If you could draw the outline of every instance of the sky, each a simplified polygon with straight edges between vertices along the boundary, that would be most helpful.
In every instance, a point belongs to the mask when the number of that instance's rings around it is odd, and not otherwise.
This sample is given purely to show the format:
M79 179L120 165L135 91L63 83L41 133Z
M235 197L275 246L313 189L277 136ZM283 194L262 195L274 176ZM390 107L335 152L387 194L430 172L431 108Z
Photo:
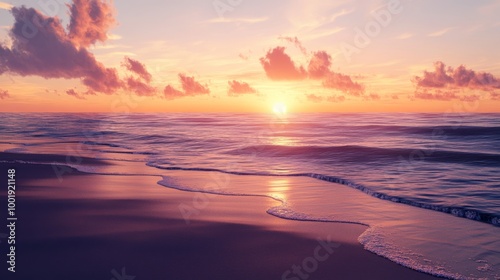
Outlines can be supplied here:
M437 0L383 0L376 1L344 0L333 1L225 0L144 1L60 0L12 1L0 0L0 111L9 112L272 112L273 108L285 108L289 112L500 112L500 18L500 0Z

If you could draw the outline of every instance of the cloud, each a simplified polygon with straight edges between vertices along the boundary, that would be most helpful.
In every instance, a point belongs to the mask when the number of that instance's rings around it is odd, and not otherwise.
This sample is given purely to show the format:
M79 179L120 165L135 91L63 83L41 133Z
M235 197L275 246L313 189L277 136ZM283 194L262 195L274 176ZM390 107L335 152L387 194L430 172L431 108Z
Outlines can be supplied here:
M285 53L285 48L278 46L273 49L268 51L265 57L260 58L260 61L268 77L273 80L298 80L306 78L307 74L305 70L302 66L296 67L290 56Z
M228 93L229 96L237 96L241 94L253 94L257 92L256 90L247 83L245 82L241 82L234 80L232 81L228 81L229 86Z
M154 87L145 82L144 82L139 79L132 77L127 77L125 80L127 89L134 92L135 93L140 96L152 96L156 94L157 89Z
M151 81L152 76L146 69L145 65L142 63L136 60L132 59L126 56L122 65L124 67L128 70L137 74L138 75L147 82Z
M118 40L122 39L122 36L117 34L107 34L107 39L110 40Z
M307 71L301 66L297 67L289 55L285 54L285 47L276 47L267 52L266 56L260 59L260 61L268 77L273 80L301 80L306 78L315 79L321 79L323 87L338 90L349 95L359 97L364 97L365 91L364 85L353 81L349 75L334 72L330 69L332 65L332 57L325 51L319 51L313 52L308 64ZM312 95L306 97L317 102L319 99ZM290 40L295 41L292 37ZM364 98L370 98L369 96Z
M186 96L183 92L176 89L170 85L167 85L164 89L164 94L165 98L169 99L173 99Z
M8 3L2 2L0 2L0 9L9 10L11 10L13 7L13 5Z
M435 32L428 34L428 36L433 37L437 37L441 36L445 34L454 28L449 27L451 28L447 28L440 30L439 30Z
M179 74L179 77L181 81L182 87L184 91L187 95L207 94L211 93L207 85L203 85L196 81L195 81L194 77L187 76L183 74Z
M333 95L328 97L327 96L326 101L335 103L339 103L345 101L345 98L346 97L337 95Z
M138 78L130 76L125 78L125 85L124 87L128 90L133 92L140 96L152 96L156 94L157 90L156 88L150 85L152 79L152 75L148 72L144 64L136 60L132 59L128 57L125 57L123 63L122 61L122 66L132 73L137 75Z
M203 85L195 80L194 77L188 76L184 74L180 73L179 78L183 91L178 90L171 85L167 85L164 89L164 94L165 98L169 99L173 99L181 97L193 96L209 94L210 90L207 85Z
M94 44L98 41L103 42L108 38L107 32L111 26L115 24L113 7L110 4L104 1L96 0L73 0L73 3L69 6L70 10L70 22L68 27L69 31L68 35L71 41L77 45L83 47L87 47Z
M370 93L369 95L365 95L364 98L366 100L380 100L381 98L379 94L375 93Z
M496 78L493 74L485 72L479 72L469 69L467 69L463 64L456 68L448 67L441 61L436 61L434 64L434 71L424 71L423 76L415 76L414 81L418 87L429 88L453 88L474 89L478 89L486 91L491 91L500 89L500 78Z
M81 100L87 99L82 95L95 95L95 92L89 91L86 92L82 94L77 92L73 89L70 89L66 91L66 95L67 94L74 97L78 99L83 99Z
M306 55L307 54L307 50L306 49L302 44L300 40L296 37L290 37L282 36L277 38L293 44L302 52L302 54Z
M411 98L421 99L426 100L451 101L449 100L458 99L458 97L456 93L455 92L438 90L434 91L424 90L416 90L414 94Z
M9 92L6 90L1 90L0 88L0 99L2 99L9 98L10 96Z
M475 102L480 100L481 98L481 96L477 95L468 95L460 97L460 100L467 102ZM494 99L493 94L491 98Z
M500 93L498 92L493 92L489 94L492 96L490 96L492 100L500 100Z
M11 11L15 21L10 32L12 43L12 48L0 45L0 74L7 72L24 76L36 75L45 78L62 78L69 79L74 78L81 79L82 83L92 91L110 94L121 88L123 84L115 68L107 68L94 57L86 48L76 45L74 41L76 37L70 38L57 17L46 17L35 9L23 7L13 7ZM89 35L81 44L98 37ZM94 13L90 9L87 13ZM26 22L25 18L32 19Z
M242 53L241 52L238 56L242 59L246 61L248 61L249 57L249 56Z
M325 101L330 102L337 103L345 101L345 97L340 95L332 95L325 97L313 94L306 94L306 97L309 101L319 103Z
M318 103L322 102L325 99L321 96L320 96L313 94L306 94L306 96L307 100Z
M260 61L268 77L272 80L301 80L306 78L315 79L321 79L323 87L337 90L352 96L358 97L373 98L373 96L365 96L365 89L364 85L353 81L349 75L334 72L330 69L332 65L332 57L325 51L317 51L312 54L307 67L307 71L301 66L297 67L289 55L285 54L285 47L276 47L267 52L266 56L261 58ZM323 98L315 95L306 95L306 98L311 101L318 102L323 101ZM344 100L332 98L333 102L343 101ZM293 42L296 42L296 38L287 38Z
M418 99L429 100L444 101L459 100L469 102L474 102L480 99L480 95L466 95L462 96L457 93L458 92L447 90L437 90L431 91L427 89L423 89L425 90L420 90L415 92L414 97Z
M330 17L329 22L333 22L338 18L349 14L355 11L355 9L351 9L347 10L345 9L343 9L339 12L334 14Z
M350 76L339 73L330 72L326 78L323 82L323 87L339 90L350 95L359 97L363 96L364 92L364 86L356 82L352 81Z
M464 65L454 68L446 65L440 61L434 63L434 71L424 71L423 76L415 76L413 80L416 86L415 98L423 99L446 100L458 99L463 100L471 100L476 99L477 94L471 95L465 95L461 92L470 91L479 91L489 93L492 99L500 89L500 78L495 77L493 74L485 72L477 72L471 69L467 69Z
M309 62L308 69L309 77L315 79L320 79L325 77L331 72L330 70L332 58L331 57L327 52L323 51L318 51L313 53L313 56Z
M346 28L342 27L337 27L339 26L331 28L326 29L311 31L302 37L308 40L312 40L320 38L327 37L331 36L344 30Z

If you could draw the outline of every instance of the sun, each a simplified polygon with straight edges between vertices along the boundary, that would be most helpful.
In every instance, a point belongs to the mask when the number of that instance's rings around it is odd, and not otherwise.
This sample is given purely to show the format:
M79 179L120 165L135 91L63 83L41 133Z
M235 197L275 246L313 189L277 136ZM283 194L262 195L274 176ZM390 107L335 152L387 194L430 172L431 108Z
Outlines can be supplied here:
M273 112L278 115L282 115L286 114L287 110L287 109L286 105L282 102L278 102L273 105Z

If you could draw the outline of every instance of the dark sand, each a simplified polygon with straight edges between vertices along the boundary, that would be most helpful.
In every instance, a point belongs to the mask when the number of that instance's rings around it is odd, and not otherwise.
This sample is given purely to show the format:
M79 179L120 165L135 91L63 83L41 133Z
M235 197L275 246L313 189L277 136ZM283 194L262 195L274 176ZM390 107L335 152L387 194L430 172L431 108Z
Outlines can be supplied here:
M6 208L6 176L8 168L16 168L17 190L17 242L16 273L7 273L5 239L1 240L1 279L62 279L67 280L114 279L134 279L113 275L113 270L120 276L124 267L127 275L135 276L135 280L180 279L281 279L284 272L291 269L292 265L301 265L305 259L312 257L320 243L312 236L317 228L317 238L325 239L329 231L333 242L341 245L330 253L326 260L318 262L315 270L307 274L307 279L437 279L401 266L365 250L356 241L357 236L366 228L358 225L288 221L265 214L266 209L277 202L265 198L247 197L229 197L210 195L209 203L195 215L189 224L185 222L178 208L180 204L192 205L195 193L183 192L166 188L156 184L160 177L132 176L90 175L77 172L67 173L59 181L51 165L11 163L0 163L2 181L0 219L5 222ZM22 155L23 160L33 162L43 160L45 156L31 155ZM310 229L313 234L308 236L289 230L297 227ZM0 154L1 160L17 158L11 154ZM50 159L63 164L65 159L54 156ZM287 279L306 279L290 273Z

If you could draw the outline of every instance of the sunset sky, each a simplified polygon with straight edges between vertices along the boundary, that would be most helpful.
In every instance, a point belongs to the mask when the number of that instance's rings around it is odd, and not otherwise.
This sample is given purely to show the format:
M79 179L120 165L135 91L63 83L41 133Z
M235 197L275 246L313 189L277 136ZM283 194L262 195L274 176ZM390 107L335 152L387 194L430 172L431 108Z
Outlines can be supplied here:
M290 112L447 112L451 111L500 112L500 1L412 0L358 1L282 1L256 0L123 1L73 0L13 1L0 1L0 111L109 112L270 112L275 104L282 102Z

